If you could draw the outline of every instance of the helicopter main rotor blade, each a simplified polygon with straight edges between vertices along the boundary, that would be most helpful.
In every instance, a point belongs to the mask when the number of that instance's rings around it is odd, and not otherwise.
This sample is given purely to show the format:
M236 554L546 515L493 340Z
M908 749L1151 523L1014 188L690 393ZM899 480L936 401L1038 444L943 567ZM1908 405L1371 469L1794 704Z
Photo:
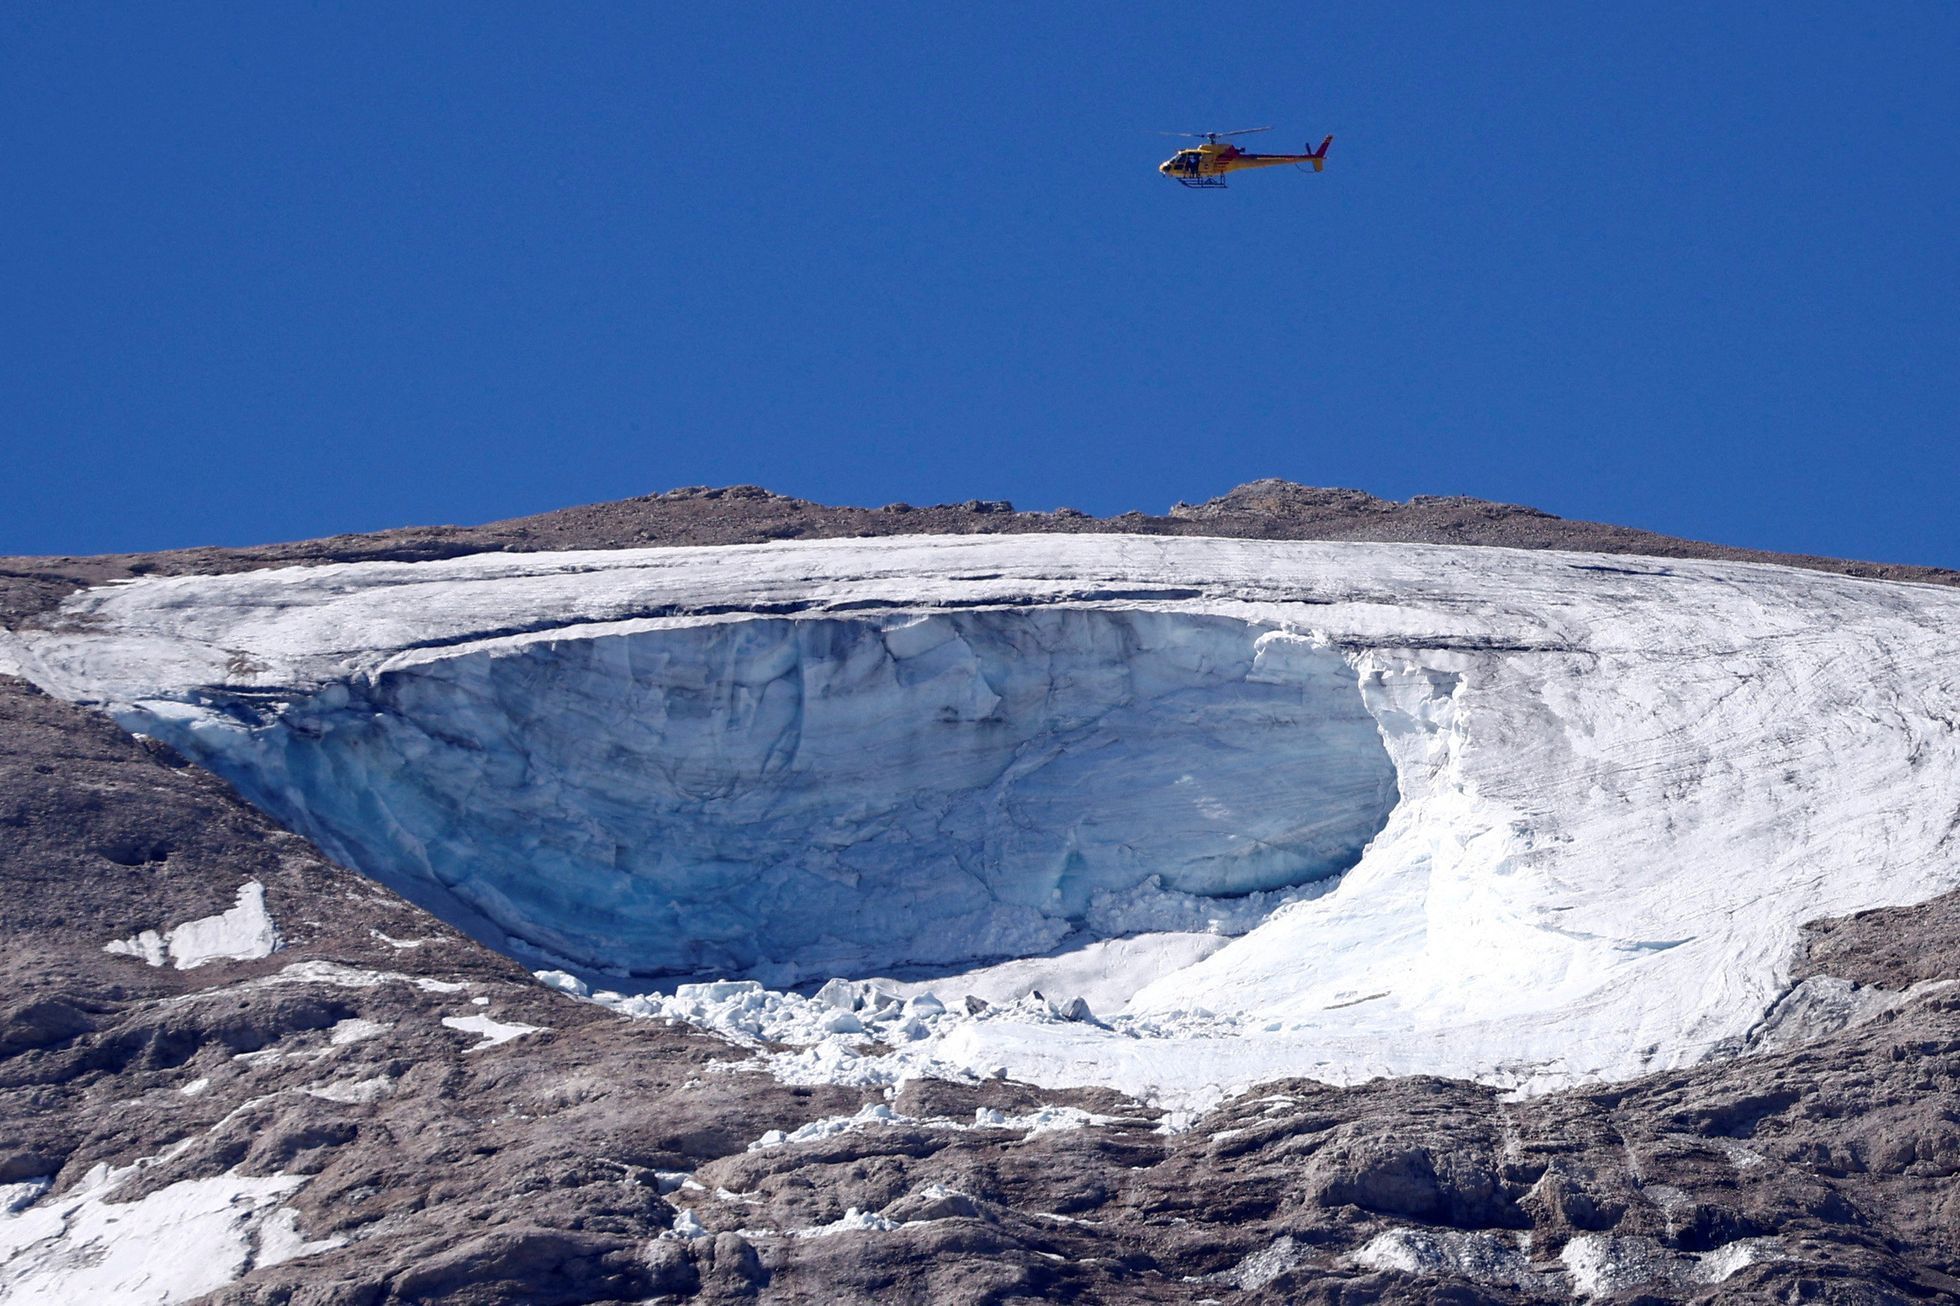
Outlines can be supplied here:
M1164 136L1200 139L1215 139L1232 136L1268 131L1273 129L1270 125L1248 129L1242 129L1225 132L1158 132L1157 134Z

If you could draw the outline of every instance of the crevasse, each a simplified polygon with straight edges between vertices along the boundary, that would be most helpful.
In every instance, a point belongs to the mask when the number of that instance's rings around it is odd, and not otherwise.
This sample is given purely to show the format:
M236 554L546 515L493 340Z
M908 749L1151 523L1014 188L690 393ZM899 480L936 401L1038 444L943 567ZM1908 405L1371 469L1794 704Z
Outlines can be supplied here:
M201 732L189 743L259 803L347 860L508 948L615 974L754 974L778 982L1038 954L1068 942L1234 919L1231 899L1316 883L1352 865L1396 805L1396 773L1346 660L1334 651L1254 623L1194 614L1079 608L999 609L851 618L743 619L469 651L333 683L302 697L237 696L223 705L238 728Z

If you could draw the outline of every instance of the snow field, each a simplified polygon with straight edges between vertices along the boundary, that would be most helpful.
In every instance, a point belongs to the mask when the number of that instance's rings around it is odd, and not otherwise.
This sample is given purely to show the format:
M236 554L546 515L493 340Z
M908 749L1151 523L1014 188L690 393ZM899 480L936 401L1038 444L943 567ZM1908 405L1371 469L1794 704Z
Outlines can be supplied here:
M933 991L941 1010L823 1030L766 1063L783 1076L858 1076L874 1025L915 1065L1061 1085L1107 1083L1185 1110L1265 1078L1443 1073L1533 1090L1684 1064L1735 1049L1782 992L1803 921L1928 897L1960 884L1960 594L1781 568L1481 549L1125 537L961 537L473 558L138 581L75 596L55 629L9 635L0 655L53 693L103 704L128 726L169 740L344 857L512 953L620 991L618 1005L728 1029L837 1020L785 985L892 974ZM626 972L693 969L768 982L766 995L634 994ZM1062 1004L1093 982L1092 1022L1012 995L1041 985ZM961 1000L987 983L997 1002L974 1014Z

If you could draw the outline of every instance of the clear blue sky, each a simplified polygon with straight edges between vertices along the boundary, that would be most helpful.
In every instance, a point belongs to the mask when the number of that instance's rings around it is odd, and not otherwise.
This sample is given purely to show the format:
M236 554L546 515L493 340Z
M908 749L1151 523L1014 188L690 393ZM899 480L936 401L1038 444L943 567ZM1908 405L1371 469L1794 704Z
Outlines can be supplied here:
M290 538L416 522L470 522L697 483L751 482L833 503L1010 498L1020 506L1158 510L1266 474L1387 494L1465 493L1733 543L1960 566L1960 237L1960 5L1706 4L1317 5L999 5L15 4L0 12L1 417L0 552L79 552ZM1266 124L1271 148L1337 135L1325 174L1252 173L1223 193L1185 192L1153 170L1175 145L1154 132Z

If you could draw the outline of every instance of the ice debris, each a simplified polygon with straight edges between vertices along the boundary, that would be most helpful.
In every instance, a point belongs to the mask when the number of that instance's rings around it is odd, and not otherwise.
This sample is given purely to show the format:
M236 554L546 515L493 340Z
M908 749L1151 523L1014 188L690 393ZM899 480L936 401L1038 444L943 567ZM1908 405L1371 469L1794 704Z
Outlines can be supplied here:
M902 1126L952 1131L999 1130L1019 1132L1026 1136L1115 1123L1120 1117L1097 1114L1072 1106L1043 1105L1026 1112L1011 1114L996 1108L977 1108L971 1124L945 1117L915 1117L898 1112L885 1103L869 1103L852 1115L821 1118L789 1131L771 1130L747 1146L749 1152L825 1139L877 1127Z
M947 1035L964 1027L992 1022L1033 1026L1079 1025L1101 1032L1148 1038L1165 1030L1223 1032L1234 1024L1205 1013L1098 1019L1082 996L1052 997L1035 990L1009 1001L991 1003L965 996L950 1005L932 989L902 995L877 982L832 979L809 995L770 989L755 980L723 980L677 985L671 993L626 994L592 987L569 972L550 970L534 973L543 985L633 1017L680 1021L757 1050L762 1063L786 1082L889 1086L923 1073L969 1081L988 1076L940 1055Z
M900 1223L880 1214L864 1211L854 1206L847 1209L846 1214L830 1224L810 1228L787 1231L792 1237L822 1237L861 1231L890 1231L901 1227Z

